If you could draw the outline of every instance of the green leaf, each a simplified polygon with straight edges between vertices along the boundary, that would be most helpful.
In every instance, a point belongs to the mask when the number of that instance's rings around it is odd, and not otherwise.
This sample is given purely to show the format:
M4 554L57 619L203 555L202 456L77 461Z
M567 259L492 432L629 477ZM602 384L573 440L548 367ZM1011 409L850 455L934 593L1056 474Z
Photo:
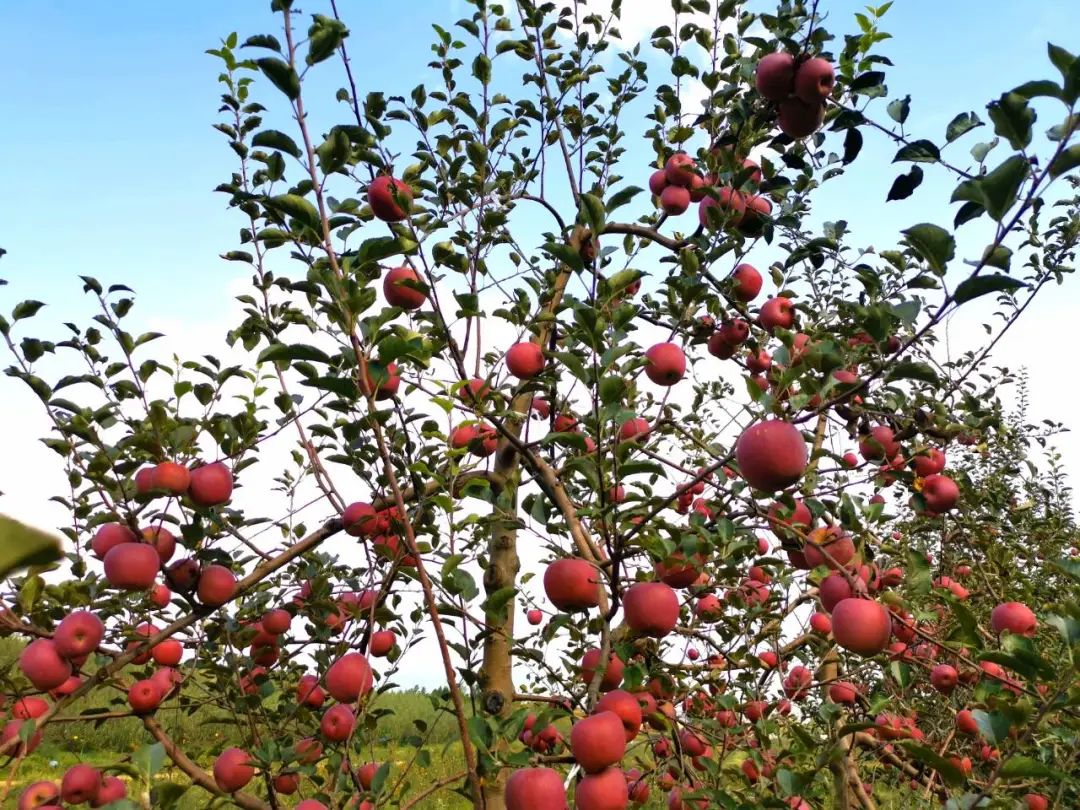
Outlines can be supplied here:
M314 205L308 199L296 194L285 194L270 198L266 201L271 207L302 222L313 229L317 229L320 222L320 216Z
M982 736L992 745L997 745L1007 738L1011 724L1007 716L999 713L977 709L972 711L973 716Z
M274 36L265 34L260 34L249 37L241 47L259 47L281 52L281 47L279 42Z
M857 92L884 85L885 73L880 71L869 71L862 74L853 79L850 85L851 92Z
M931 592L932 580L931 570L929 562L924 554L910 547L907 551L907 567L905 580L911 592L918 595L925 595Z
M984 124L981 120L974 112L967 112L956 115L948 125L946 131L946 142L950 143L957 139L969 131Z
M30 527L4 515L0 515L0 579L6 578L15 570L28 567L48 565L62 558L62 549L59 539L38 529Z
M1062 90L1056 83L1048 80L1037 80L1027 82L1013 89L1011 93L1026 99L1038 97L1044 97L1061 98Z
M902 99L895 99L888 104L887 109L888 115L896 122L902 124L906 121L910 112L911 95L907 95Z
M317 362L329 364L331 359L321 350L313 346L302 344L291 344L275 343L263 350L258 357L257 362L300 361Z
M905 161L918 162L937 162L940 158L940 152L937 146L931 141L924 139L920 139L907 144L900 149L894 157L893 162Z
M642 188L635 186L629 186L618 191L609 199L606 210L610 213L631 201L633 197L642 192Z
M276 149L284 152L296 158L301 157L301 151L293 139L282 131L272 130L264 130L256 133L251 142L253 146Z
M1080 621L1074 618L1055 615L1048 615L1045 620L1049 625L1055 627L1061 635L1067 646L1071 647L1080 643Z
M288 63L280 59L272 57L267 57L256 60L256 64L265 76L283 93L291 100L296 100L300 94L300 81L298 76Z
M922 182L923 178L923 171L919 166L913 165L910 169L907 174L900 175L896 178L887 195L887 201L907 199Z
M348 29L341 21L318 14L314 14L313 23L308 30L309 40L306 61L307 65L313 65L331 57L348 35Z
M936 770L943 780L953 786L958 786L963 784L965 780L964 776L958 767L926 746L910 741L905 741L901 744L910 756Z
M890 367L886 377L889 382L900 379L916 379L934 385L940 384L940 379L936 371L928 363L917 361L899 361Z
M953 295L955 303L959 305L987 294L995 292L1011 291L1028 286L1017 279L1001 274L994 274L986 276L978 276L966 279L958 285Z
M154 776L160 771L165 759L165 749L163 744L159 743L144 745L132 754L132 760L148 783L152 781Z
M841 162L845 165L852 163L856 158L861 150L864 140L862 133L857 128L853 127L847 130L844 142L844 151Z
M1039 778L1061 778L1062 774L1043 763L1031 757L1014 755L1006 760L1001 767L1000 774L1002 778L1034 777Z
M580 212L582 220L589 225L594 234L602 233L605 222L606 214L605 207L601 199L594 195L587 193L581 194L581 208Z
M26 300L16 305L12 312L12 318L14 322L22 319L33 317L45 304L42 302L34 300Z
M1022 155L1012 155L991 172L983 176L962 182L953 192L951 201L969 201L981 205L995 221L1000 221L1016 201L1019 190L1030 171L1030 165Z
M988 105L988 111L996 134L1007 139L1013 149L1024 149L1030 144L1032 135L1032 126L1036 118L1036 113L1030 107L1026 98L1014 92L1002 94L999 100Z
M948 262L955 256L955 240L949 232L939 226L929 223L922 223L911 227L902 232L907 238L908 242L920 257L924 259L937 274L944 275Z
M1049 167L1049 174L1053 179L1071 170L1080 166L1080 144L1074 144L1061 152L1052 162Z

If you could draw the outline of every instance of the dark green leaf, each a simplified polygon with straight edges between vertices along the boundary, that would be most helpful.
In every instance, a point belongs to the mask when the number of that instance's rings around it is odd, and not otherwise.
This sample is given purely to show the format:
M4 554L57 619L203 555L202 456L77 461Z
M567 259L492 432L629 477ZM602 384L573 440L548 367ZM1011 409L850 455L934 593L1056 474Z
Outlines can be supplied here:
M891 381L902 379L915 379L935 385L941 384L940 378L931 366L924 362L914 361L898 361L890 367L885 379Z
M33 317L45 304L42 302L34 300L26 300L16 305L12 312L12 318L14 322L22 319Z
M269 346L260 353L257 362L298 361L329 363L330 359L324 352L313 346L301 344L292 344L276 343Z
M954 786L958 786L964 783L965 779L963 774L958 767L929 748L912 741L906 741L901 744L910 756L937 771L943 781Z
M924 259L933 270L940 275L945 274L947 263L955 257L955 240L949 232L939 226L929 223L921 223L903 231L909 244L920 257Z
M981 205L995 221L1000 221L1016 201L1020 187L1029 174L1030 168L1027 160L1022 155L1013 155L988 174L960 183L954 191L950 201L969 201Z
M910 112L910 106L911 96L907 95L902 99L895 99L888 104L887 111L890 117L898 123L903 124L906 120Z
M946 142L950 143L957 139L969 131L983 125L981 119L973 112L968 112L957 115L948 125L946 131Z
M581 207L580 212L581 218L585 223L589 225L593 233L602 233L605 221L606 213L604 205L601 199L594 195L584 192L581 196Z
M274 36L265 34L250 36L241 47L259 47L281 52L281 47L279 42Z
M904 145L895 155L893 162L905 161L918 162L935 162L940 159L940 152L937 146L929 140L921 139Z
M4 579L17 569L53 563L62 557L61 545L58 539L40 530L27 526L4 515L0 515L0 579Z
M885 78L885 73L878 71L870 71L861 74L851 81L850 88L853 92L857 92L883 85Z
M907 199L921 183L923 179L923 171L919 166L913 165L907 174L901 175L896 178L887 195L887 201Z
M1061 98L1061 88L1054 82L1047 80L1036 80L1027 82L1013 89L1012 93L1026 99L1038 97L1044 97Z
M264 130L255 134L251 142L253 146L270 148L282 151L296 158L301 157L301 151L293 139L283 132L276 130Z
M1016 290L1028 286L1015 278L1000 274L969 278L959 284L954 293L954 300L958 305L990 293Z
M853 127L847 130L844 142L844 153L841 161L846 165L854 161L862 148L864 140L861 131Z
M1007 139L1012 148L1019 150L1027 147L1031 141L1033 124L1036 119L1036 113L1030 107L1026 98L1014 92L1002 94L999 100L988 105L988 113L994 125L995 133Z
M310 227L317 229L320 221L319 213L313 204L305 198L296 194L285 194L276 196L268 199L268 204L274 208L302 222Z
M1074 144L1061 152L1051 163L1049 169L1049 174L1053 179L1080 166L1080 144Z
M1002 714L978 709L971 711L982 736L992 745L998 744L1007 738L1011 724L1008 718Z
M610 213L631 201L633 197L642 192L642 188L635 186L630 186L620 190L611 196L607 205L607 211Z
M909 548L907 552L907 572L905 578L908 587L914 594L925 595L931 592L932 579L930 565L925 555L917 550Z
M265 76L283 93L291 100L297 99L300 94L300 81L298 76L288 63L280 59L272 57L267 57L256 60L256 64Z
M332 56L348 35L348 29L341 21L318 14L315 14L308 32L309 36L308 51L305 62L309 65L316 64Z
M1062 774L1043 763L1031 757L1014 755L1005 760L1001 767L1000 774L1002 778L1032 777L1037 778L1061 778Z

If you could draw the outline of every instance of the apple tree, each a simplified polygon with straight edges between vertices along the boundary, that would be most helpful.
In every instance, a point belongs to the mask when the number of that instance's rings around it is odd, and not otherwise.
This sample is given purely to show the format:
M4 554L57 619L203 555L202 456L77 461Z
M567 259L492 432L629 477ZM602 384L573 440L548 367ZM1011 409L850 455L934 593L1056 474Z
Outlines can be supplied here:
M237 321L213 356L155 355L159 334L135 331L131 288L83 277L93 315L52 338L32 336L42 303L27 297L0 324L14 377L27 385L54 425L45 442L67 470L65 560L7 580L3 630L27 642L5 685L10 713L0 745L16 767L67 708L92 693L106 696L109 717L138 717L148 744L130 761L105 769L83 764L24 789L19 806L178 807L188 789L221 807L422 808L448 798L487 810L609 810L634 805L677 808L1073 807L1080 803L1077 533L1050 426L1030 425L1022 378L992 365L993 348L1039 293L1069 281L1080 235L1077 188L1080 58L1050 44L1048 74L952 118L943 134L918 127L918 112L942 101L888 97L887 2L842 24L822 3L673 0L645 45L620 47L620 3L467 0L465 18L434 25L427 82L394 96L349 59L380 33L340 17L334 2L314 13L274 0L267 33L231 34L209 53L221 66L217 128L236 163L218 188L239 231L221 257L250 279ZM927 206L950 220L905 222L888 248L862 243L829 194L854 173L884 175L901 167L880 207L919 193L925 174L946 181L950 196ZM433 753L419 723L408 762L379 763L374 746L397 677L439 671L438 711L452 718L459 743ZM985 347L953 357L938 342L943 321L987 313ZM192 748L169 717L190 712L230 721L229 746ZM414 778L433 755L455 761L446 779ZM166 760L175 779L154 781Z

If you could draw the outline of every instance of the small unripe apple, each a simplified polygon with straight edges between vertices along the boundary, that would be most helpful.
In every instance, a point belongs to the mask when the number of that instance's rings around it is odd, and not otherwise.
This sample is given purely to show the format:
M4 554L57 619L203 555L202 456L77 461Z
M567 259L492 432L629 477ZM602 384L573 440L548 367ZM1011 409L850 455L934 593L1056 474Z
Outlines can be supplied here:
M792 91L796 73L795 58L790 54L783 51L766 55L759 60L755 73L755 85L758 93L770 101L780 102L787 98Z
M398 267L390 270L383 279L383 292L388 304L409 311L417 309L423 306L428 298L422 288L423 283L416 271L410 267Z
M537 344L529 342L520 342L511 346L508 350L505 357L507 367L511 374L520 379L529 379L537 376L544 370L545 361L542 349Z
M368 188L368 202L375 216L379 219L386 222L397 222L406 218L413 199L412 189L400 180L390 176L382 175L371 181Z

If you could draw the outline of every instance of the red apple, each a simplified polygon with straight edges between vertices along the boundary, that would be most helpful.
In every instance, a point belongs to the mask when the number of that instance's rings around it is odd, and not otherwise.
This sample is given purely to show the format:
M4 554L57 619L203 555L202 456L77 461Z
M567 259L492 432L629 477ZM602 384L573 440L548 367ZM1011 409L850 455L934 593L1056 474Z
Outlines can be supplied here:
M660 196L667 187L668 183L666 176L666 172L663 168L655 171L650 175L649 182L649 188L651 193L656 196Z
M150 679L145 679L134 682L128 689L128 702L135 714L145 714L150 713L157 709L162 699L162 693L157 683Z
M795 59L791 54L784 52L766 54L758 62L755 73L755 85L758 93L770 101L780 102L786 99L792 91L796 73Z
M626 777L621 769L616 767L609 767L597 773L587 775L576 786L574 796L576 810L623 810L629 802L629 790Z
M928 448L925 452L915 456L911 460L911 464L916 474L920 477L925 478L942 472L946 464L946 457L943 451L937 448Z
M859 447L861 455L868 461L874 461L895 457L900 453L901 445L895 440L893 430L887 426L880 425L871 428L869 435L865 436L859 440Z
M855 686L850 683L841 681L838 681L831 684L828 689L829 698L833 703L848 704L854 704L857 700L858 692Z
M670 215L681 215L687 211L691 202L691 192L687 189L683 187L674 185L668 185L662 192L660 196L660 206L664 212Z
M508 779L504 791L505 810L567 810L568 806L562 777L559 772L548 768L537 767L514 770Z
M958 672L953 666L946 664L938 664L931 669L930 680L931 684L934 689L942 694L949 695L956 687L958 680Z
M369 204L375 216L379 219L386 222L395 222L403 220L407 217L413 198L412 190L409 186L400 180L390 176L382 175L372 180L368 187L367 195Z
M224 605L232 599L236 592L237 582L235 575L227 568L221 565L213 564L203 568L198 580L197 593L199 600L205 605L212 607L218 607Z
M1026 793L1024 799L1026 810L1047 810L1049 803L1048 798L1040 794L1032 793Z
M697 169L694 159L689 155L683 152L679 152L672 155L665 163L665 179L669 185L688 187L697 173Z
M393 648L396 642L396 634L391 630L382 630L372 633L369 645L369 651L372 656L377 657L384 657L388 655Z
M808 104L822 104L828 99L832 92L835 82L835 74L832 66L826 59L816 57L807 60L797 67L794 79L794 94Z
M623 723L627 743L631 742L638 734L643 718L641 705L633 694L621 689L615 689L604 694L597 702L595 712L609 711L617 715Z
M734 296L740 301L747 302L754 300L759 294L763 285L763 280L760 272L750 264L738 264L732 274L733 284L732 291Z
M725 186L716 190L716 197L707 196L700 201L699 208L699 225L712 229L720 223L738 224L746 214L747 203L746 196L741 192Z
M568 611L586 610L599 605L600 589L600 577L596 568L590 563L582 559L570 557L558 560L548 565L545 571L543 581L545 592L550 600L559 610Z
M684 352L679 345L672 343L662 343L652 346L646 353L646 361L645 372L651 381L658 385L665 386L673 385L682 379L686 370L686 360Z
M637 582L626 591L623 597L623 606L626 622L636 633L657 637L662 637L673 631L679 620L679 600L673 589L663 582Z
M889 611L879 603L869 599L849 598L841 601L832 611L833 635L839 645L851 651L864 656L874 655L884 650L888 644L893 630Z
M42 780L32 783L23 790L19 797L16 810L33 810L48 806L58 805L60 800L60 788L55 782Z
M61 656L54 641L50 639L39 638L32 641L23 648L18 660L20 671L39 691L46 691L59 687L72 675L72 667L70 662Z
M171 461L158 463L153 469L151 475L153 489L164 490L175 496L183 495L187 490L190 482L190 471L182 465Z
M233 793L242 789L254 778L255 770L250 755L244 750L234 747L230 747L221 753L214 761L213 770L214 779L219 789L226 793Z
M75 764L65 772L61 782L60 794L64 802L74 805L86 803L96 797L102 785L102 774L97 769L85 764Z
M778 121L780 129L791 138L798 140L812 135L824 122L825 108L822 103L808 103L797 97L791 97L780 102Z
M339 704L332 707L325 712L320 723L320 731L329 742L343 742L350 737L356 724L355 714L347 705Z
M586 773L597 773L618 762L623 756L626 746L625 732L622 721L615 712L605 711L582 719L573 725L570 737L571 750L576 761ZM623 786L625 790L625 780Z
M618 436L620 441L642 441L648 438L651 431L651 424L647 419L640 417L635 417L624 422L620 427Z
M810 625L813 631L821 635L828 635L832 630L832 623L830 617L826 613L816 612L810 616Z
M545 361L542 349L537 344L529 342L520 342L511 346L506 353L505 358L507 367L511 374L520 379L529 379L537 376L544 370Z
M408 311L414 310L423 306L427 299L427 295L423 288L424 284L416 271L410 267L398 267L390 270L385 276L383 282L383 290L387 303Z
M144 541L154 547L157 551L161 561L163 564L169 561L175 552L176 546L176 538L169 530L159 525L142 528L142 536Z
M958 731L963 734L970 736L978 736L980 733L978 725L971 711L967 709L963 709L956 713L955 722Z
M274 777L273 781L274 789L277 793L285 795L292 795L296 793L299 787L300 779L299 774L293 773L283 773Z
M191 469L191 478L188 493L192 502L199 506L208 507L224 504L231 498L233 487L233 480L231 470L222 462L218 461Z
M62 620L56 629L53 639L57 653L64 658L72 659L88 655L98 648L104 636L104 625L95 613L85 610L79 610L70 614Z
M742 475L753 488L768 491L774 491L788 487L797 482L805 472L808 461L807 447L800 431L792 424L778 420L766 420L749 426L740 436L736 443L735 454Z
M287 611L279 608L271 610L264 614L261 620L262 627L268 633L275 635L281 635L285 633L290 629L292 618L291 614Z
M338 701L342 703L353 703L370 691L373 685L373 674L367 658L361 654L356 652L343 655L328 668L325 679L327 692Z
M609 657L608 663L601 677L600 691L607 692L615 689L621 684L624 670L624 662L613 652ZM599 648L591 648L583 654L580 664L581 670L580 678L583 683L590 685L600 665L600 658L601 652Z
M127 525L119 523L107 523L98 528L91 542L91 549L95 556L102 560L113 547L126 543L135 543L138 539L136 535Z
M795 309L791 299L783 297L775 297L767 300L762 306L759 315L759 321L762 327L770 332L777 328L791 329L794 323Z
M1031 637L1035 635L1037 628L1037 620L1035 614L1025 604L1018 602L1006 602L996 606L992 611L990 620L993 631L997 634L1007 631L1017 635Z
M301 704L317 708L322 706L325 700L325 693L319 685L319 679L313 675L307 674L300 677L298 685L297 692L298 699Z
M923 479L922 494L928 509L935 514L939 514L949 511L955 507L960 497L959 488L951 478L940 474L936 474Z

